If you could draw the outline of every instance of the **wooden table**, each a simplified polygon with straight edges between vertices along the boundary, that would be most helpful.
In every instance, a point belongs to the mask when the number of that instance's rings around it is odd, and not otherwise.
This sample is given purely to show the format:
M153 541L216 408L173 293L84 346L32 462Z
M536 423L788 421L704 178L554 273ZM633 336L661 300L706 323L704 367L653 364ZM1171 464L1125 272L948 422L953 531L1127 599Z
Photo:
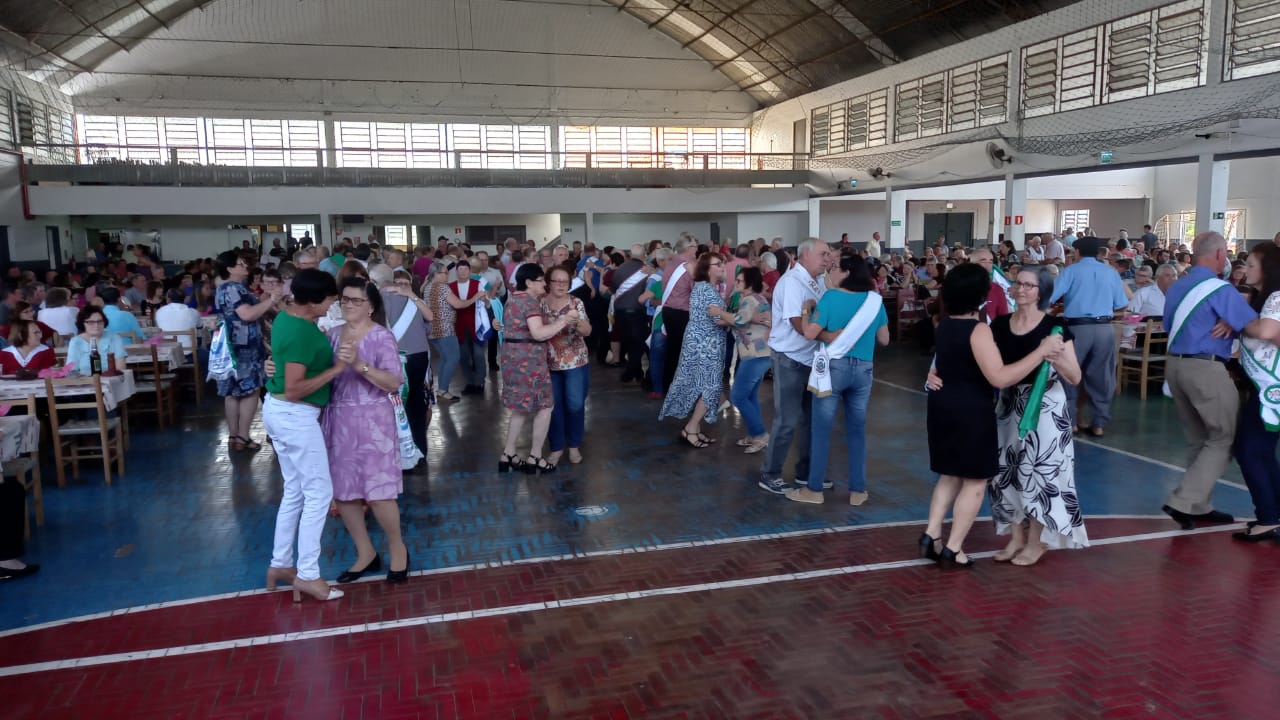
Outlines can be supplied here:
M39 445L40 427L37 415L25 415L0 416L0 462L8 462L19 457L36 451Z
M102 385L104 405L108 411L114 410L121 403L127 400L137 392L133 372L126 369L118 376L102 378ZM30 395L39 398L47 397L44 379L35 380L0 380L0 401L9 400L21 400ZM87 377L83 386L78 384L59 387L57 393L58 397L66 396L71 397L92 393L92 389Z
M160 362L167 365L169 371L173 371L185 364L185 352L180 343L173 341L164 341L155 345ZM126 345L126 365L143 365L151 363L151 345L146 343L134 343ZM58 359L65 362L67 352L66 348L60 348L55 351Z

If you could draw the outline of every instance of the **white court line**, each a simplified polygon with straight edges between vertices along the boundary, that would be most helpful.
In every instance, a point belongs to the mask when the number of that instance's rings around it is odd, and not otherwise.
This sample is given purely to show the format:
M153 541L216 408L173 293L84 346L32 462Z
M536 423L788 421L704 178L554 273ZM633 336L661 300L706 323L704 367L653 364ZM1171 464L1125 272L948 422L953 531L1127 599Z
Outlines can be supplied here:
M1120 454L1138 460L1143 461L1182 473L1186 473L1186 468L1136 453L1102 444L1085 438L1077 437L1074 442ZM882 380L877 378L874 382L906 392L921 395L928 395L925 391ZM1248 492L1248 487L1244 484L1223 478L1219 478L1216 482L1230 487Z
M816 528L801 530L669 543L616 549L599 550L507 560L472 563L409 572L411 577L433 576L521 565L537 564L629 554L639 554L705 546L712 546L856 531L899 527L925 524L926 520L910 520ZM161 602L83 615L0 631L0 638L40 631L67 625L123 615L278 592L261 588L252 590L238 591ZM1166 515L1085 515L1086 519L1167 519ZM355 583L380 582L387 577L383 574L361 578ZM982 516L977 521L991 520L990 516Z
M646 598L776 584L819 578L851 575L935 564L923 558L780 574L732 580L581 597L567 600L529 603L481 610L446 613L296 632L249 637L217 642L84 657L0 667L0 678L43 672L189 655L249 647L256 647L332 637L451 623L485 617L504 616L527 612L588 605L610 604ZM1093 541L1092 545L1108 545L1228 531L1240 529L1242 524L1193 529L1189 531L1177 530L1137 534ZM994 555L995 551L970 554L971 558L980 559Z

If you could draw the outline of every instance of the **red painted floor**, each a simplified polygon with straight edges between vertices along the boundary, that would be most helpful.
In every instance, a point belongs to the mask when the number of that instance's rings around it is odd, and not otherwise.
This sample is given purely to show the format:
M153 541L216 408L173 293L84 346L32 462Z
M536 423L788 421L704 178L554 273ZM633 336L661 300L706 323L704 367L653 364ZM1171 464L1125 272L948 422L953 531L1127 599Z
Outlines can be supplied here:
M910 559L919 527L909 526L520 565L424 576L394 590L376 582L347 586L348 596L334 603L293 605L287 593L259 595L129 614L0 638L4 666L336 628L342 635L0 677L5 717L28 718L629 718L1274 718L1280 715L1280 547L1243 547L1222 533L1136 541L1050 554L1038 567L1022 569L985 562L972 573L911 565L843 575L514 612L512 606ZM494 611L500 615L349 634L346 626L454 612ZM1095 540L1173 529L1167 520L1091 520L1089 530ZM993 549L998 543L980 525L970 550Z

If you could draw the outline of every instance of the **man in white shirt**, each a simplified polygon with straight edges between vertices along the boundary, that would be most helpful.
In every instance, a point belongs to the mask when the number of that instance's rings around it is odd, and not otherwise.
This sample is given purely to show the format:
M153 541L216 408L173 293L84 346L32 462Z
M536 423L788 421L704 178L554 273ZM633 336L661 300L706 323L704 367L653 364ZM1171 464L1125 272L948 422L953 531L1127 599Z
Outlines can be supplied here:
M1078 239L1072 227L1068 227L1063 231L1061 239L1062 244L1066 247L1074 247L1075 241Z
M797 445L796 482L807 482L810 451L810 418L813 397L806 389L818 341L804 339L803 327L812 310L807 301L817 302L827 288L820 276L829 268L833 254L823 241L810 237L797 247L797 262L779 280L774 290L771 304L772 318L769 339L772 358L774 401L774 416L770 441L761 467L759 487L776 495L784 495L788 487L783 475L783 465L794 441Z
M881 238L880 233L874 232L871 239L867 244L866 249L867 257L874 259L878 261L882 253L880 240Z
M199 312L185 304L185 298L183 292L178 289L171 289L166 294L166 304L154 311L154 322L156 327L163 332L188 332L199 327L200 321ZM193 350L190 336L179 336L178 341L182 346L185 354L189 356Z
M1065 262L1065 249L1064 244L1050 233L1046 233L1041 236L1044 243L1044 261L1049 262L1060 261Z
M1138 288L1134 293L1128 307L1129 312L1145 317L1151 316L1158 317L1163 317L1165 310L1165 291L1177 280L1177 271L1172 264L1165 264L1158 267L1154 274L1150 268L1145 266L1138 269L1136 273Z

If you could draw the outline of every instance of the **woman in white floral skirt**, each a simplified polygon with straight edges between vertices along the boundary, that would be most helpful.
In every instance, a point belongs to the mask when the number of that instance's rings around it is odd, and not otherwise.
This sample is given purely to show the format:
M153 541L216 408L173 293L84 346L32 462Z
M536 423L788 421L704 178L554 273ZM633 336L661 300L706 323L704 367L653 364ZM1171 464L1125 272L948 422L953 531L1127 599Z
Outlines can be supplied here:
M1027 266L1018 273L1010 291L1017 308L1013 314L997 318L992 324L992 335L1005 363L1013 363L1034 351L1055 326L1061 327L1066 347L1053 359L1036 426L1020 439L1019 429L1038 371L1001 392L997 406L997 425L1000 450L998 475L988 484L988 496L998 534L1010 533L1010 543L994 556L994 560L1027 567L1036 563L1049 548L1077 548L1089 546L1075 484L1074 442L1063 383L1078 384L1082 375L1065 321L1046 314L1055 278L1046 266Z

